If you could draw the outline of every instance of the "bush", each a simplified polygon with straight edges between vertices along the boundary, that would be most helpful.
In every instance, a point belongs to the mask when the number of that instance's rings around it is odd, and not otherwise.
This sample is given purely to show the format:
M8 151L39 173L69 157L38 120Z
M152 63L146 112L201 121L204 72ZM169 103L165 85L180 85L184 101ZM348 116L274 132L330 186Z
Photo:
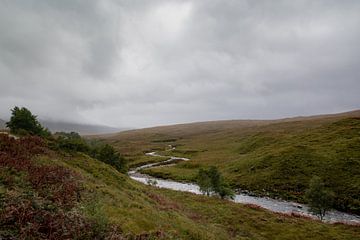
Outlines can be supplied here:
M74 132L69 133L59 132L55 134L57 137L55 141L55 149L64 151L72 153L73 152L81 152L87 154L92 157L97 159L112 166L120 172L126 172L127 168L126 160L118 153L117 153L113 147L108 144L104 144L100 142L96 141L87 141L81 137L78 133Z
M89 153L90 151L90 147L85 140L81 138L81 137L78 133L74 132L68 133L63 132L59 132L55 134L57 136L56 140L56 144L55 144L57 149L62 150L69 152L80 152Z
M113 147L107 144L105 144L94 150L94 157L101 161L106 163L114 167L119 171L122 172L126 172L127 168L126 167L126 162L124 158L118 153L117 153Z

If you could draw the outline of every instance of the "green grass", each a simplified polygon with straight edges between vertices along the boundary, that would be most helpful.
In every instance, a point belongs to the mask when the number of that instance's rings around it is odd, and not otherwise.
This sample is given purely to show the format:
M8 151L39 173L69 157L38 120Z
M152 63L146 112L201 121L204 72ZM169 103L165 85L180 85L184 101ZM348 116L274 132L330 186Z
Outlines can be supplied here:
M111 167L103 163L83 155L79 155L75 157L44 157L40 159L43 163L63 165L81 174L85 193L80 207L86 213L99 221L118 225L124 233L140 234L146 232L162 231L168 237L164 239L275 239L324 239L353 239L360 236L360 228L352 226L327 224L312 220L291 217L272 213L268 211L214 198L155 188L138 183L119 173Z
M132 180L127 176L117 171L112 167L102 162L83 154L69 155L60 154L56 152L49 152L48 154L37 156L34 160L37 165L45 165L60 166L73 170L78 176L78 180L82 185L81 198L74 208L88 218L98 222L95 226L101 230L110 224L118 227L124 236L136 237L142 235L152 234L153 238L141 238L144 239L157 239L157 233L161 233L163 239L277 239L355 239L360 237L360 228L355 226L327 224L318 221L276 214L262 209L213 198L151 187L139 183ZM0 196L21 196L25 193L28 198L37 198L32 194L28 195L31 187L28 183L24 174L5 167L0 169ZM10 185L8 180L10 175L12 180Z
M218 167L234 188L241 188L254 191L259 194L268 193L273 196L304 202L304 193L312 176L317 175L323 178L327 186L336 193L335 208L360 214L360 111L355 111L347 114L282 120L276 121L230 121L189 124L161 127L125 132L104 140L132 159L138 164L144 161L144 157L138 157L144 152L152 150L163 150L168 143L177 147L173 154L179 156L189 157L192 161L179 163L175 166L154 168L143 170L143 172L159 177L168 178L184 181L193 181L199 168L213 165ZM161 139L172 139L168 142L161 142Z

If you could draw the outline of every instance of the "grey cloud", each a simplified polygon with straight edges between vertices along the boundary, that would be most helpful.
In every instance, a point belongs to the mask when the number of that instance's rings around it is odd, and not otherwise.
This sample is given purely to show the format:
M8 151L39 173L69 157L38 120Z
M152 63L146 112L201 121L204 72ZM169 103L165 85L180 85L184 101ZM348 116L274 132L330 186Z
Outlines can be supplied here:
M27 106L43 118L112 125L138 127L183 122L218 119L253 118L272 118L350 110L360 107L358 95L360 88L358 64L360 57L360 3L356 1L241 1L140 1L90 0L45 1L5 0L0 8L0 100L2 104L0 115L7 116L10 108L17 104Z

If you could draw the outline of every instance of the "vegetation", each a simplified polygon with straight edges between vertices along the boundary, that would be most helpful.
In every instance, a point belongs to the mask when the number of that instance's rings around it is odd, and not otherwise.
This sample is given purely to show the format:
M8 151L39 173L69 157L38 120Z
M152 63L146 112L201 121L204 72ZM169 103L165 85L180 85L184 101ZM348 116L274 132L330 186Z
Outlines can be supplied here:
M233 191L229 188L228 184L224 181L221 175L221 174L217 168L213 166L211 166L208 170L200 169L199 170L197 177L197 183L200 187L200 191L207 195L208 196L211 194L215 194L219 195L222 199L227 198L231 198L235 197Z
M318 216L322 220L324 217L327 211L331 209L333 200L333 193L325 188L325 186L323 182L320 177L316 176L311 179L310 183L309 188L306 192L306 197L308 201L310 209L311 212Z
M125 173L127 169L126 165L126 161L120 154L115 151L113 147L108 144L106 144L99 147L100 148L95 148L92 155L97 159L114 167L119 171Z
M21 135L29 135L48 136L51 134L50 133L46 128L42 127L38 120L36 116L31 113L28 109L24 107L20 108L16 106L11 110L12 114L9 122L6 123L6 126L10 129L11 133Z
M105 145L90 141L80 140L77 133L65 134L57 143L57 137L45 139L37 136L27 137L16 139L6 135L0 135L0 239L140 239L145 240L160 239L274 239L274 235L278 239L357 239L360 235L360 227L340 224L327 224L295 215L291 216L272 213L255 206L238 204L229 201L157 188L138 183L106 163L98 160L93 157L113 156L118 154ZM207 170L212 186L221 186L222 178L215 167ZM82 141L86 142L89 148L82 148ZM190 169L197 169L196 165L186 167Z
M360 228L352 226L327 224L303 218L272 213L253 206L247 206L218 199L151 187L135 182L108 165L81 153L65 156L47 148L45 142L39 138L22 138L17 140L3 135L0 140L0 190L2 199L0 209L0 237L4 239L271 239L275 236L280 239L356 239L360 234Z
M89 145L78 133L74 132L67 133L63 132L59 132L55 134L56 138L55 137L56 141L54 141L54 146L56 149L68 152L80 152L89 153L90 151L90 147Z
M74 132L68 133L60 132L56 133L56 137L53 143L52 142L53 149L59 150L61 151L65 151L69 153L75 153L80 152L84 153L112 166L119 171L125 173L127 170L127 163L124 157L117 153L113 147L108 144L106 144L96 141L92 141L83 139L78 133Z
M153 150L162 151L169 143L177 148L170 154L187 157L192 160L164 168L154 168L143 170L143 172L157 177L176 179L174 180L196 182L197 174L200 168L206 169L210 166L216 166L233 189L238 188L249 190L259 195L266 195L306 203L305 193L309 185L312 176L316 175L322 178L334 195L333 207L339 210L360 214L360 110L344 114L270 121L225 121L168 126L124 132L102 140L112 145L122 154L128 157L130 165L152 160L152 157L142 156L144 152ZM161 139L171 139L172 142L161 143ZM162 155L171 153L163 150Z
M41 138L31 137L16 140L5 135L0 135L0 184L2 191L1 196L2 200L0 216L0 238L11 239L71 239L86 239L103 238L107 235L112 234L110 228L101 232L97 227L97 223L86 218L75 206L80 199L81 187L79 183L80 176L74 172L61 166L36 164L32 159L36 154L46 153L47 149L44 142Z

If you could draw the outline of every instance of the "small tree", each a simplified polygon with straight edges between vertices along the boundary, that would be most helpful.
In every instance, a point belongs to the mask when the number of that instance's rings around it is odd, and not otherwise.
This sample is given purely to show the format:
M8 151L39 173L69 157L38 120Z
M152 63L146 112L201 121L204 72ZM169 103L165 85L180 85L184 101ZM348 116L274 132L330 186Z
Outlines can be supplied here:
M310 209L309 209L312 213L316 215L322 220L326 214L326 212L330 210L333 202L333 192L327 190L321 178L317 176L314 176L311 180L309 185L309 189L306 191L306 195L305 195L309 205Z
M48 136L51 134L50 133L47 129L43 128L37 119L37 116L33 115L28 109L24 107L20 108L16 106L11 110L12 114L10 121L6 123L6 126L10 129L11 133L24 135L28 134L33 135L44 136Z
M211 185L212 191L217 192L220 190L222 183L222 179L221 174L218 169L214 166L211 166L207 173L211 180Z
M234 193L222 177L221 174L218 169L214 166L213 166L208 170L200 169L197 176L197 182L200 188L200 191L208 196L211 194L209 193L214 193L218 195L223 199L227 198L231 198L231 200L234 196Z
M199 187L201 192L206 195L209 196L212 190L212 182L210 177L207 171L203 169L200 169L197 176L197 183Z

